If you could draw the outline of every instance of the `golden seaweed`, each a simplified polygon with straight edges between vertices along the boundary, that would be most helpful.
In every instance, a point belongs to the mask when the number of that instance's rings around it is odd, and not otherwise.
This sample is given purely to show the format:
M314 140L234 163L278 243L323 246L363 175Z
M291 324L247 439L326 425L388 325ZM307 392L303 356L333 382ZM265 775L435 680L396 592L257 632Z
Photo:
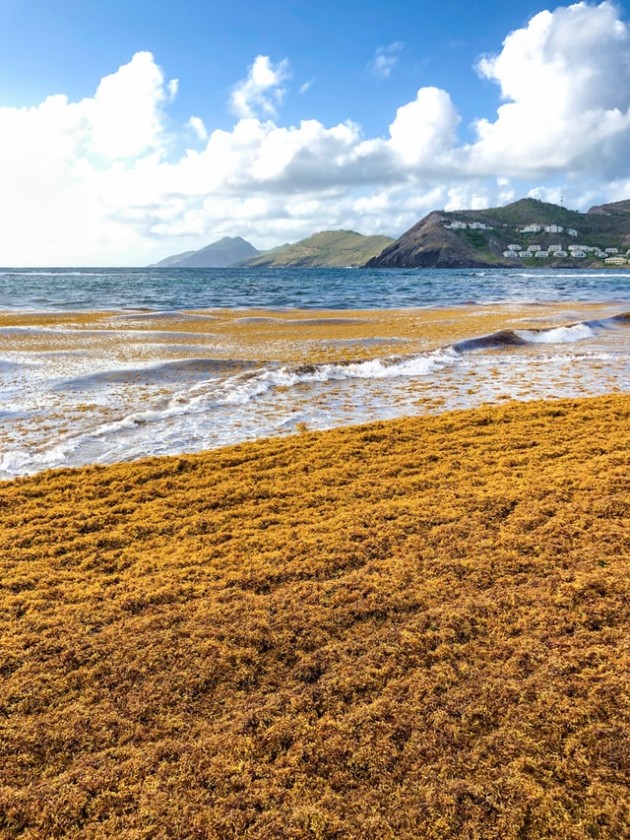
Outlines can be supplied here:
M613 395L591 399L520 403L262 441L201 454L74 470L58 470L0 484L0 836L4 838L339 838L355 840L465 838L623 838L629 826L630 396Z

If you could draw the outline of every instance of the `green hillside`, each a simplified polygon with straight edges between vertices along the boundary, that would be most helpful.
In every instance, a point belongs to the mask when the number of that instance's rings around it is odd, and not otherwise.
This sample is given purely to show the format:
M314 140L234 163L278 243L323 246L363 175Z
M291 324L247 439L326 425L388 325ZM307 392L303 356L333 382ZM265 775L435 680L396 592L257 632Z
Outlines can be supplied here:
M276 268L301 267L361 267L369 260L379 255L394 240L385 236L367 236L351 231L340 230L319 232L294 244L279 247L248 260L243 264L249 267L254 266Z
M516 264L594 267L605 266L604 260L610 256L604 249L616 249L623 256L630 247L630 201L594 207L586 214L527 197L504 207L481 210L434 211L420 221L369 263L370 267L475 267L512 266ZM538 246L545 257L515 257L505 253L513 251L512 247L526 253L531 246ZM578 257L573 254L572 250L581 252ZM555 248L560 254L552 255Z

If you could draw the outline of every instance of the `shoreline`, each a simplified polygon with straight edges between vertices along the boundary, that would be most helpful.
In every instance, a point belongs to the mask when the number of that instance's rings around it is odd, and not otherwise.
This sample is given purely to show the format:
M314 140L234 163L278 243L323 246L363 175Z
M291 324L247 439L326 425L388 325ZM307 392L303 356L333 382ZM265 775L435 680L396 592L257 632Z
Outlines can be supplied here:
M541 836L620 838L627 824L625 746L630 742L630 721L618 699L629 689L627 649L630 554L630 394L583 399L509 404L264 440L195 455L50 471L0 484L3 755L0 780L5 835L116 837L149 833L235 840L244 836L432 837L537 838Z
M260 308L171 311L63 313L41 316L0 313L0 362L4 371L0 398L6 407L0 432L0 478L36 472L47 467L130 460L150 454L183 454L265 437L290 434L303 427L323 429L394 417L418 415L513 399L558 398L627 390L630 382L629 325L627 304L573 302L402 309L310 309L278 311Z

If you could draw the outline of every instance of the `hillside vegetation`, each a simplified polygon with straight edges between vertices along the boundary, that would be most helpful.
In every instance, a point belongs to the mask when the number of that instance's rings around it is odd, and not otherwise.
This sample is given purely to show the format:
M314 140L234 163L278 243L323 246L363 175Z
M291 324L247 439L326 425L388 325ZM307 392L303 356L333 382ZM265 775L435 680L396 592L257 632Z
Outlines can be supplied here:
M614 840L627 836L630 814L627 782L630 774L630 396L609 396L590 400L518 404L259 442L194 456L53 472L0 485L0 836L6 840L141 838L404 840L455 838Z
M385 236L367 236L351 231L321 231L295 244L281 246L247 261L244 265L274 268L299 267L305 268L316 267L359 267L364 265L367 261L381 253L394 240Z
M539 244L544 251L551 245L561 245L565 252L570 245L577 243L600 248L617 247L624 253L630 245L630 202L620 202L593 208L587 213L580 213L552 204L529 198L520 200L504 207L482 210L434 211L421 220L370 262L369 267L493 267L502 266L517 267L522 261L503 257L510 244L517 243L525 250L531 244ZM533 257L523 262L532 265L553 265L557 267L602 267L603 261L590 256L581 262L569 257L539 261ZM532 224L562 226L563 232L550 232L522 233L520 228ZM450 229L453 222L483 225L487 229ZM577 231L577 237L570 236L566 231L570 228Z

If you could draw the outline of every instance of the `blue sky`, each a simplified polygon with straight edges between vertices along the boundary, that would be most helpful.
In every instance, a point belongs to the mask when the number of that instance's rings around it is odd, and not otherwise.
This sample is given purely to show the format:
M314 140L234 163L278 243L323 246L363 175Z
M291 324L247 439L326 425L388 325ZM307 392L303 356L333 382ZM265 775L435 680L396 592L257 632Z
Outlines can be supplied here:
M228 128L233 122L226 106L230 91L257 54L269 55L274 62L288 57L292 67L292 89L286 100L282 116L289 122L314 117L329 125L351 117L361 123L369 134L385 131L398 104L411 100L419 86L434 85L453 92L465 121L496 108L496 91L476 74L473 67L480 55L498 50L504 37L549 4L526 2L472 4L449 0L438 2L358 2L351 0L244 2L165 2L161 0L109 0L105 3L71 0L4 0L0 5L0 103L4 105L36 105L49 94L63 92L73 100L92 95L101 77L125 63L138 51L149 50L169 77L179 78L180 90L171 116L185 120L193 112L215 127ZM402 44L395 67L385 80L369 70L377 49L394 44ZM301 86L311 82L307 95L298 93Z
M141 264L176 251L199 247L222 235L244 235L259 247L269 247L333 225L397 235L432 208L499 205L527 193L584 209L592 202L630 197L630 41L624 4L467 3L459 2L263 2L121 2L0 0L0 176L6 183L0 195L0 223L11 233L0 245L0 264Z

